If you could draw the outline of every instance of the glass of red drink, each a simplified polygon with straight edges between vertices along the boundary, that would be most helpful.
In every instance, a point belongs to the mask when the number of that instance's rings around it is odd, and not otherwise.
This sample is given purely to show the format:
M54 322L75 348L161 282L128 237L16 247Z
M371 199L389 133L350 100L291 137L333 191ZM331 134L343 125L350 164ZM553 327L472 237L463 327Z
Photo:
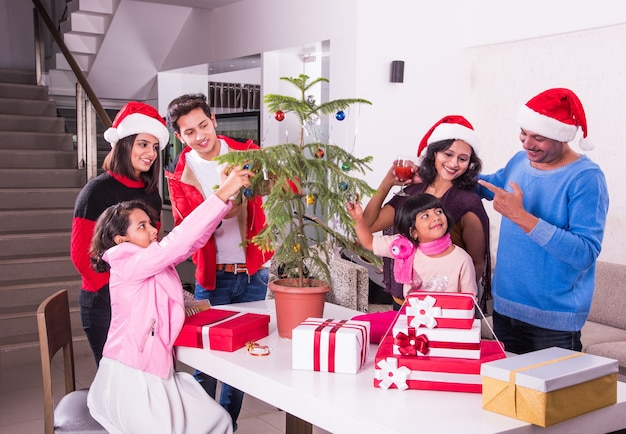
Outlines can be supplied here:
M413 167L415 164L414 160L412 156L402 154L397 156L396 160L394 162L394 171L397 178L403 183L400 190L396 195L401 196L409 196L404 190L405 185L405 181L410 180L413 176Z

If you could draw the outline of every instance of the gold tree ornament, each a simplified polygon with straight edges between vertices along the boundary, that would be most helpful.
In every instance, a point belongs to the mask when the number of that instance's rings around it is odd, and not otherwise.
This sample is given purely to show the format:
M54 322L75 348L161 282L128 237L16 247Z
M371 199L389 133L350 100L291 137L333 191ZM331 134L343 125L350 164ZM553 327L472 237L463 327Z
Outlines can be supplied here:
M251 191L267 193L263 206L267 220L267 227L249 241L266 251L274 251L274 259L287 276L297 278L299 286L306 286L308 277L330 281L329 264L335 251L344 247L377 264L381 260L355 242L354 224L346 209L347 203L353 198L373 195L376 191L357 175L366 175L371 169L372 157L359 158L336 145L317 141L305 144L305 127L327 115L333 114L331 122L335 121L335 114L355 104L372 104L367 100L359 98L338 99L318 104L309 94L311 87L321 82L329 82L326 78L309 79L307 75L302 74L297 77L280 77L296 86L299 91L299 97L274 94L265 95L264 101L270 113L280 113L297 116L300 127L299 142L264 146L261 150L230 152L217 158L218 162L238 165L249 164L255 174L251 179Z

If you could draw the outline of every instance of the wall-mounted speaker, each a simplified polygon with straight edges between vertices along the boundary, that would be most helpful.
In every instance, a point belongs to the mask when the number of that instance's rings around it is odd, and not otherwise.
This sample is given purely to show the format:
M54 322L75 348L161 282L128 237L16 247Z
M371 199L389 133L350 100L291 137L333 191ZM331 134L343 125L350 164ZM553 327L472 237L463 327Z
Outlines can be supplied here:
M391 70L390 81L393 83L401 83L403 82L404 70L404 61L396 60L391 62Z

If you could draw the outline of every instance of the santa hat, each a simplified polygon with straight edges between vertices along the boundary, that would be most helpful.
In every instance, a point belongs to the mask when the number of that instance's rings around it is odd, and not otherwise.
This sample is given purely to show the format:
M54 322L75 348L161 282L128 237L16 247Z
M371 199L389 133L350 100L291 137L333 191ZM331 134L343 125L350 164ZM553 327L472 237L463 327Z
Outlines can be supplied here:
M582 104L577 96L571 90L563 88L554 88L545 91L532 98L524 105L519 110L517 121L520 127L554 140L561 142L570 142L574 140L580 128L584 137L579 143L579 147L584 150L591 150L594 146L587 138L587 126L585 114Z
M164 121L155 108L144 103L131 101L124 106L117 114L111 126L104 133L105 140L113 146L122 138L137 134L144 133L151 134L157 138L161 151L168 144L169 138L169 132Z
M471 123L462 116L456 115L450 115L443 118L434 124L422 139L419 145L417 154L418 158L430 144L445 140L462 140L469 144L473 149L474 153L478 155L480 147L480 140Z

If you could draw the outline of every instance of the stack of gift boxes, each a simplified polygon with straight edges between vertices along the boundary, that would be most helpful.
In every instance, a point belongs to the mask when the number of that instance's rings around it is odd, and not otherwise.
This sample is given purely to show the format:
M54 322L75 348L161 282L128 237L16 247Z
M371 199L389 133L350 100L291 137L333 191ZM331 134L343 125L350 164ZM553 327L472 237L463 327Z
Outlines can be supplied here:
M498 341L481 340L481 320L475 318L475 302L472 294L415 291L408 294L403 307L380 344L375 360L375 387L384 388L438 390L481 393L482 383L480 372L482 363L504 358L505 354Z

